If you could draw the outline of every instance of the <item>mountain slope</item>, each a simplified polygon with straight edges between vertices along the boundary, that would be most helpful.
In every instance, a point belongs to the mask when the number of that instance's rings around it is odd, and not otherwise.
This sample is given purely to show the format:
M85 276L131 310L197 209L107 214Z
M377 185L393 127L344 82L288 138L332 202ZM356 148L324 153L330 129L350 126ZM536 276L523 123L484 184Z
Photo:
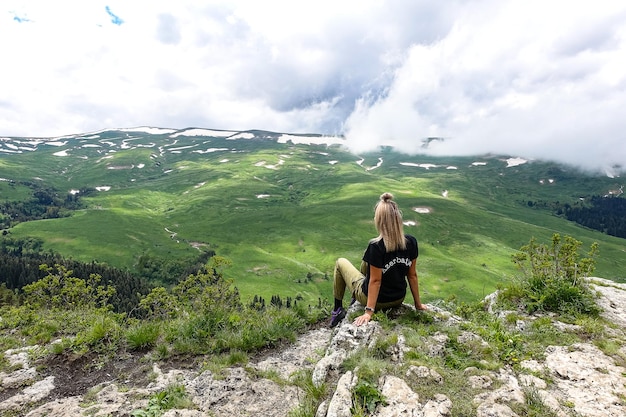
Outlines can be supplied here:
M227 275L234 280L244 300L258 294L268 298L274 294L303 298L311 302L329 298L334 260L341 255L358 264L367 240L374 236L373 207L382 191L392 191L404 212L406 232L416 235L420 243L418 270L425 301L454 296L464 300L477 300L516 274L509 256L533 237L546 241L554 233L573 235L587 246L593 241L601 242L597 274L616 281L624 277L626 241L579 227L545 210L527 205L529 201L566 202L620 188L620 177L588 174L553 163L504 156L440 157L401 154L389 149L362 155L353 155L341 146L342 138L255 131L238 132L191 128L182 130L151 128L105 130L53 139L0 138L0 190L3 200L21 200L30 196L29 182L55 188L59 195L81 195L80 190L90 190L79 198L85 206L68 217L21 223L10 229L10 237L41 237L44 247L81 261L97 260L118 267L133 269L142 255L184 261L196 257L200 251L211 250L234 261Z

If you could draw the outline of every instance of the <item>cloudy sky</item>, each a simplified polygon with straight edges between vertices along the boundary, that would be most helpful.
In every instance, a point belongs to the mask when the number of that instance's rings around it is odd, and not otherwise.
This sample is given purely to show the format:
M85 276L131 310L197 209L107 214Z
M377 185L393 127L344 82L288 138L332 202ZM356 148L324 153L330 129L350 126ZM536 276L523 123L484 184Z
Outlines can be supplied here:
M353 150L359 152L389 144L408 153L424 152L421 143L427 137L445 137L428 148L429 153L466 155L490 152L530 158L546 158L596 168L619 164L626 168L626 0L307 0L175 1L59 0L2 0L0 7L0 136L58 136L110 128L149 126L173 128L197 127L232 130L260 129L291 133L344 134Z

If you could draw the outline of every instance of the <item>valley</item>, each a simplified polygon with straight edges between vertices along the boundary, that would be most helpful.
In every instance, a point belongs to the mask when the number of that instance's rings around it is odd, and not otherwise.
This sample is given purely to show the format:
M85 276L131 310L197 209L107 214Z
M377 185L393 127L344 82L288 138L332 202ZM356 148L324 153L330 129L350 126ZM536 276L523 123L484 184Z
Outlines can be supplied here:
M4 201L21 201L31 196L30 183L53 188L61 199L68 195L77 196L82 206L63 217L17 223L5 232L10 238L40 238L45 249L85 262L97 261L119 268L134 270L142 257L190 262L204 251L212 251L233 261L226 274L247 301L257 294L269 299L274 294L304 299L311 304L330 297L333 262L340 255L358 264L367 241L374 236L373 207L382 191L392 191L404 212L405 232L416 236L421 246L417 269L425 302L452 297L470 302L481 298L518 273L509 257L532 238L548 240L553 233L575 236L587 247L594 241L601 243L596 275L615 281L624 280L626 241L578 226L546 209L528 206L531 201L572 203L593 195L603 195L624 186L620 175L592 174L546 161L532 161L516 156L440 157L402 154L386 148L374 153L355 155L342 148L342 138L317 135L291 135L260 131L241 132L191 128L185 129L138 128L110 130L53 138L0 138L0 195Z

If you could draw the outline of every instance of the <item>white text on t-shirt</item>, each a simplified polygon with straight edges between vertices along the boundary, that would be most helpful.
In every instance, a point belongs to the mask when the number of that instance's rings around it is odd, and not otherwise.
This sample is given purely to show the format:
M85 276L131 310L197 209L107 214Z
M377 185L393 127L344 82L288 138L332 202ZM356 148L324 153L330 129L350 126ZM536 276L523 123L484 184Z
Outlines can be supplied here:
M396 257L388 263L382 268L382 272L383 274L395 265L398 264L403 264L407 266L411 266L411 260L408 258L404 258Z

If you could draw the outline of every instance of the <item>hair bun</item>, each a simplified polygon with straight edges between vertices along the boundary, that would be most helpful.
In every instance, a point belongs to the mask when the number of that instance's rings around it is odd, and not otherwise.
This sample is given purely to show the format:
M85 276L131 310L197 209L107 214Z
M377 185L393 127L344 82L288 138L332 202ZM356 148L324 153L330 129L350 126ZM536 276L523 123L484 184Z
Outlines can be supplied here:
M380 196L380 200L386 202L392 201L393 199L393 195L390 193L389 192L385 192Z

